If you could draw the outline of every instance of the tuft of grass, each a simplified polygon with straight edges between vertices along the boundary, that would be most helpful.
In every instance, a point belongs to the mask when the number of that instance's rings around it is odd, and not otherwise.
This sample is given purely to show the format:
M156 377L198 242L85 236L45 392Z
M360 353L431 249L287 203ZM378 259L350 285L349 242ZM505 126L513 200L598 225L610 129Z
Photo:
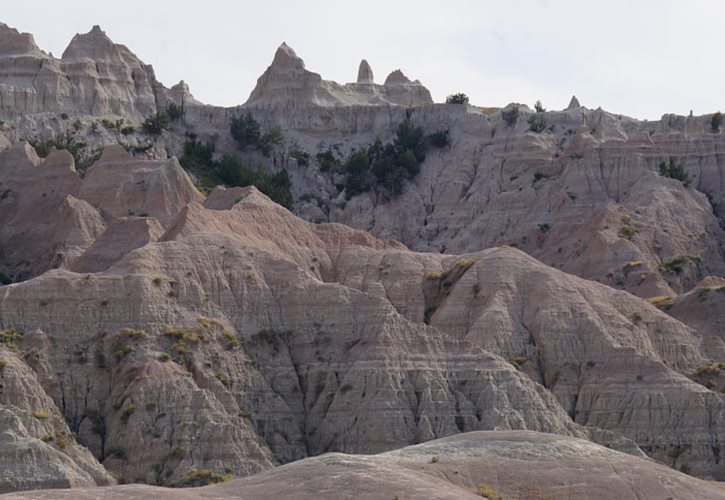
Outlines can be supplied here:
M431 457L430 462L432 464L438 463L439 461L439 457L436 455L435 455Z
M159 287L163 284L164 280L162 277L154 277L152 280L152 282L155 286Z
M131 403L124 408L120 416L120 420L125 424L126 424L131 416L135 411L138 407L136 405Z
M482 497L487 498L490 500L499 500L499 496L497 490L493 486L483 483L477 486L475 490L476 494Z
M226 482L231 480L233 476L226 474L221 474L208 469L196 468L188 469L180 480L171 482L169 486L183 488L204 486Z
M523 364L527 361L528 361L528 358L522 356L519 356L512 358L510 362L517 370L520 370Z
M162 353L158 358L159 361L164 362L168 362L170 359L171 361L171 356L167 353Z
M350 384L346 383L347 384L343 384L340 388L340 392L343 394L344 394L352 390L353 388L354 387Z
M33 417L34 417L39 420L47 420L50 416L48 412L44 410L36 410L32 412Z
M626 224L619 229L618 237L630 240L639 232L638 228L632 224Z
M662 295L660 296L656 296L645 299L655 307L667 309L672 306L676 297L670 296Z
M232 384L231 380L227 375L222 372L217 372L213 375L223 384L226 389L230 389Z

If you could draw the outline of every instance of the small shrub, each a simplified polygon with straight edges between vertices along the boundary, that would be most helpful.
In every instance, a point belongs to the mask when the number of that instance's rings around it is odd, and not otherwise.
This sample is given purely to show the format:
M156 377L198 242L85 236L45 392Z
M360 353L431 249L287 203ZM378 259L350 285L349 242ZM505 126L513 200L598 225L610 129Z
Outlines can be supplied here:
M623 239L631 240L635 234L639 232L638 228L631 224L626 224L621 227L618 234L620 238L625 238Z
M434 464L439 462L439 457L437 455L433 455L435 456L431 457L430 462L432 464Z
M165 111L170 121L175 121L181 119L185 115L185 111L182 106L179 106L171 102L167 107Z
M536 113L542 113L546 111L546 110L539 99L537 101L534 106Z
M660 175L680 181L685 186L689 186L691 180L681 164L670 160L669 163L661 162L659 168Z
M481 287L479 283L475 283L472 287L472 291L474 295L475 296L476 296L480 293L481 289Z
M40 437L41 441L46 442L46 443L54 441L54 436L52 435L47 434Z
M69 116L66 112L60 114L60 118L63 120L67 120L69 117Z
M8 285L12 283L13 279L7 274L3 272L0 272L0 286Z
M537 114L534 114L529 116L528 122L529 126L529 130L535 133L540 133L547 129L548 123L544 117Z
M348 392L353 389L352 385L351 385L347 383L340 387L340 391L343 395L344 394Z
M722 122L722 116L721 112L717 111L719 112L714 113L711 119L710 126L711 124L711 130L713 133L717 133L720 129Z
M430 145L438 149L442 149L451 145L449 134L449 130L441 130L428 135L427 140Z
M309 153L299 150L292 150L289 154L290 157L294 158L297 162L299 166L304 167L309 166L310 157Z
M163 278L159 277L156 277L152 279L152 283L157 286L161 286L162 285L164 281Z
M464 93L456 93L446 97L446 104L469 104L469 97Z
M640 312L634 312L632 316L632 321L636 324L640 322L643 318Z
M158 358L159 361L164 362L168 362L170 359L171 361L171 356L167 353L162 353Z
M135 131L135 127L130 125L124 127L120 129L121 134L126 135L130 135L134 133Z
M143 128L145 132L151 135L156 136L161 135L164 130L168 129L171 119L167 113L162 111L146 119L143 123Z
M331 148L326 151L317 153L316 158L321 172L325 172L334 173L339 169L341 165L341 161L337 158L335 156Z

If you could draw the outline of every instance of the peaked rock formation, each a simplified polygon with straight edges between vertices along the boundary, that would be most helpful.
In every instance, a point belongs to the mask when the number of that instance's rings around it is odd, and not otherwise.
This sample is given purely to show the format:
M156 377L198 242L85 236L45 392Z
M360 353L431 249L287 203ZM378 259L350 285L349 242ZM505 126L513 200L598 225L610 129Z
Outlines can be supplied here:
M400 69L396 69L388 75L385 81L384 85L388 86L391 85L408 85L413 83L406 77Z
M573 95L568 106L567 106L566 110L572 110L577 109L581 107L579 101L575 95Z
M328 107L358 105L380 105L384 104L411 105L431 104L432 100L428 91L419 82L395 81L395 85L377 85L372 82L372 72L367 62L363 61L360 66L357 83L343 85L330 81L323 80L320 75L307 70L304 61L284 42L278 49L272 63L259 79L245 106L270 110L275 109L287 110L296 107Z
M361 60L358 72L357 83L362 84L374 84L374 78L372 69L367 61L364 59Z
M76 35L63 54L62 59L56 59L38 49L31 35L21 33L0 23L0 75L4 77L0 83L0 116L13 118L30 113L54 112L75 115L85 114L98 116L115 115L131 118L145 117L153 113L168 101L167 91L156 79L152 68L142 62L123 45L114 44L97 25L89 33Z

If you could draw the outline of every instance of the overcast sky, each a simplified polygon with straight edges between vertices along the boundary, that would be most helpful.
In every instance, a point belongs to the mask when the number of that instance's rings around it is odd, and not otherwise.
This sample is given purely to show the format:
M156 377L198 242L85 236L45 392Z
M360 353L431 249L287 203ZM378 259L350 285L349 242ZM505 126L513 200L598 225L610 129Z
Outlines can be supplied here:
M372 66L377 82L382 83L389 72L400 67L409 78L421 80L431 91L435 101L443 101L448 93L465 92L475 105L501 106L513 101L531 105L539 98L549 109L564 109L573 93L584 106L655 120L666 112L703 114L725 109L725 0L479 0L414 1L380 0L229 1L137 0L104 3L97 0L3 0L0 20L22 31L33 33L39 46L59 58L74 33L87 31L98 23L115 42L124 44L155 69L158 79L168 87L184 78L197 99L210 104L229 106L243 103L270 62L278 45L284 40L305 60L307 68L337 82L355 81L359 59L366 58Z

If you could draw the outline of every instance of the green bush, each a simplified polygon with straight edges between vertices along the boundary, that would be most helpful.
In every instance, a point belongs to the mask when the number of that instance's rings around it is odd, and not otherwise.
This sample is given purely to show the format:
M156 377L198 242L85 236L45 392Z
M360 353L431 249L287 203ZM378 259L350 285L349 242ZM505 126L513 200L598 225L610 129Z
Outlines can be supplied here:
M288 154L296 160L299 166L304 167L309 166L310 154L305 151L297 150L293 150Z
M143 128L145 132L151 135L158 136L165 130L170 126L171 120L170 116L165 111L161 111L150 117L146 119L143 123Z
M450 146L449 130L445 130L443 131L438 131L428 135L427 138L428 143L432 146L439 149Z
M546 110L539 99L537 101L534 106L536 113L542 113L546 111Z
M179 106L173 103L172 103L167 106L166 111L165 111L171 121L176 121L180 119L185 115L185 111L182 106Z
M543 132L546 128L548 124L547 120L542 116L537 113L529 116L528 122L529 126L529 130L535 133L539 133Z
M468 104L469 100L468 96L464 93L458 93L447 96L446 101L447 104Z
M243 152L251 147L257 149L265 156L270 156L274 146L282 142L283 136L281 129L278 127L273 127L263 133L259 124L250 112L245 113L247 114L232 118L230 129L231 134Z
M669 163L661 162L659 168L660 175L677 180L683 183L684 186L688 186L690 184L691 180L680 163L676 163L672 160L670 160Z
M415 177L420 172L420 164L425 160L429 141L420 127L413 126L408 116L404 121L398 126L393 143L384 144L378 139L370 147L354 152L343 167L346 178L344 187L348 199L357 194L379 187L393 195L401 194L404 180ZM439 139L447 138L447 132L439 132Z
M721 126L722 122L722 116L721 112L717 111L719 112L714 113L711 119L711 124L710 122L712 132L717 133L719 130Z
M329 150L323 152L317 153L316 158L320 167L320 171L325 172L335 173L340 168L341 164L340 160L336 158L331 148L327 149Z
M242 187L253 185L277 203L291 210L294 200L291 191L291 181L287 170L283 169L276 173L272 174L267 174L260 169L253 171L251 168L244 164L238 155L233 154L224 156L221 161L219 167L219 174L222 180L229 185Z

